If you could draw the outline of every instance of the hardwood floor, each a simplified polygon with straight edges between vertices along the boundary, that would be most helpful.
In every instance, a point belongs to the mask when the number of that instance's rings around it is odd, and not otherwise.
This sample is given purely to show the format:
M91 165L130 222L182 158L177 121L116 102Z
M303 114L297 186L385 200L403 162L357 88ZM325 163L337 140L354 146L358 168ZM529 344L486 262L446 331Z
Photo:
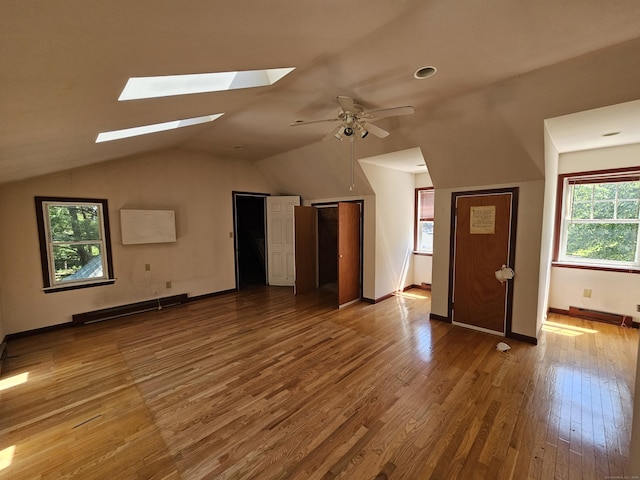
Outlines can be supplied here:
M427 291L413 290L375 305L361 303L339 310L332 309L333 295L320 291L294 298L287 287L255 289L116 320L10 341L0 386L0 478L163 479L431 479L597 479L624 475L628 462L638 330L552 315L538 347L508 339L512 351L500 353L494 347L501 338L427 319L431 301ZM27 380L10 387L10 380Z

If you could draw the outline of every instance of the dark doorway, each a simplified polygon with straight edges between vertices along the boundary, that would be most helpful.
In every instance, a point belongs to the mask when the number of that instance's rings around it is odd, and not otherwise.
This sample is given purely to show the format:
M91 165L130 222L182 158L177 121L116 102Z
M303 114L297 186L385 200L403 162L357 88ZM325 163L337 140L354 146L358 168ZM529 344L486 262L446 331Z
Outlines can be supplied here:
M338 211L337 207L326 207L324 208L318 208L318 279L320 287L333 290L337 290L338 269Z
M236 282L238 290L253 285L266 285L265 240L265 195L259 194L252 194L234 193L235 238L236 276Z

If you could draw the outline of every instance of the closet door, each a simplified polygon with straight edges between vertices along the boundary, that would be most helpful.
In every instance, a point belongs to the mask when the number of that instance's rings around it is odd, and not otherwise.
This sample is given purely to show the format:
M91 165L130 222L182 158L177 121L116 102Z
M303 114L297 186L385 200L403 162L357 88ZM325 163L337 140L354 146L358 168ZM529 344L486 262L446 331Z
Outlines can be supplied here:
M295 275L294 294L301 294L316 289L318 285L317 274L317 236L318 214L316 208L305 206L295 206L294 211L295 251Z
M338 204L338 302L339 306L344 306L352 302L360 299L360 265L361 261L360 254L360 205L356 203L341 203Z

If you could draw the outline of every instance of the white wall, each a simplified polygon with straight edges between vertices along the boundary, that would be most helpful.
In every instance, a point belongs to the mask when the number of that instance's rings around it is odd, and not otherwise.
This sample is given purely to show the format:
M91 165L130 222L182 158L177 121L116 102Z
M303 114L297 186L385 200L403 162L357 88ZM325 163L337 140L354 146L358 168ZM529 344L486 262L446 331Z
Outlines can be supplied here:
M637 372L640 372L640 342L638 350L634 398L633 419L630 450L630 463L629 474L640 478L640 374Z
M235 288L234 245L229 233L233 231L232 206L232 190L271 193L269 185L257 168L250 162L214 158L209 155L174 149L142 155L8 184L0 185L0 220L4 231L0 238L0 289L7 334L70 322L73 314L150 299L155 297L186 293L192 296L222 291ZM116 283L112 285L45 294L43 292L34 196L54 196L104 198L108 200ZM176 211L177 243L122 246L120 238L119 213L120 208L169 209ZM165 289L165 282L171 280L173 288ZM151 264L151 272L145 272L145 263Z
M413 280L412 252L413 248L413 226L414 216L413 212L415 179L413 174L378 166L373 164L362 162L361 166L375 193L376 214L375 249L375 294L374 299L378 299L412 284Z
M551 281L551 264L553 253L553 242L555 227L555 212L557 192L557 183L559 154L552 141L545 123L545 183L542 232L541 239L540 272L538 302L538 314L536 326L536 332L539 332L545 319L549 304L549 296Z
M553 266L551 270L548 307L566 310L570 305L632 316L635 321L640 321L636 306L640 301L640 275L628 273L566 268ZM640 144L559 154L558 174L562 174L616 168L640 166ZM593 290L591 298L582 297L585 288Z
M542 218L544 191L544 180L510 184L482 186L482 190L486 189L519 187L518 222L517 226L515 268L516 275L513 281L514 291L512 332L531 337L537 337L537 313L539 280L542 225ZM435 217L432 295L432 313L448 318L448 299L451 199L452 192L457 192L478 190L479 188L459 188L455 189L436 189L435 198Z
M419 255L413 254L413 284L419 286L423 283L431 285L432 281L432 268L433 260L431 255ZM427 173L422 173L420 174L415 174L414 178L415 182L415 188L433 187L433 183L429 174Z

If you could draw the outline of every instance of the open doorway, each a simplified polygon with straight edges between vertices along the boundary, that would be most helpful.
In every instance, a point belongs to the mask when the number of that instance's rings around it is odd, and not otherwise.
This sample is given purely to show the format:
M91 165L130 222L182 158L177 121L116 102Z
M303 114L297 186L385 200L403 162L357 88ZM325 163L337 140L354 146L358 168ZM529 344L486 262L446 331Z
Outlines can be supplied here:
M236 288L239 290L250 286L267 284L266 253L265 199L268 194L233 192L235 253L236 279Z
M338 305L345 305L362 298L363 270L363 218L364 200L359 200L334 203L315 203L311 205L318 211L317 222L317 276L319 288L336 292Z

